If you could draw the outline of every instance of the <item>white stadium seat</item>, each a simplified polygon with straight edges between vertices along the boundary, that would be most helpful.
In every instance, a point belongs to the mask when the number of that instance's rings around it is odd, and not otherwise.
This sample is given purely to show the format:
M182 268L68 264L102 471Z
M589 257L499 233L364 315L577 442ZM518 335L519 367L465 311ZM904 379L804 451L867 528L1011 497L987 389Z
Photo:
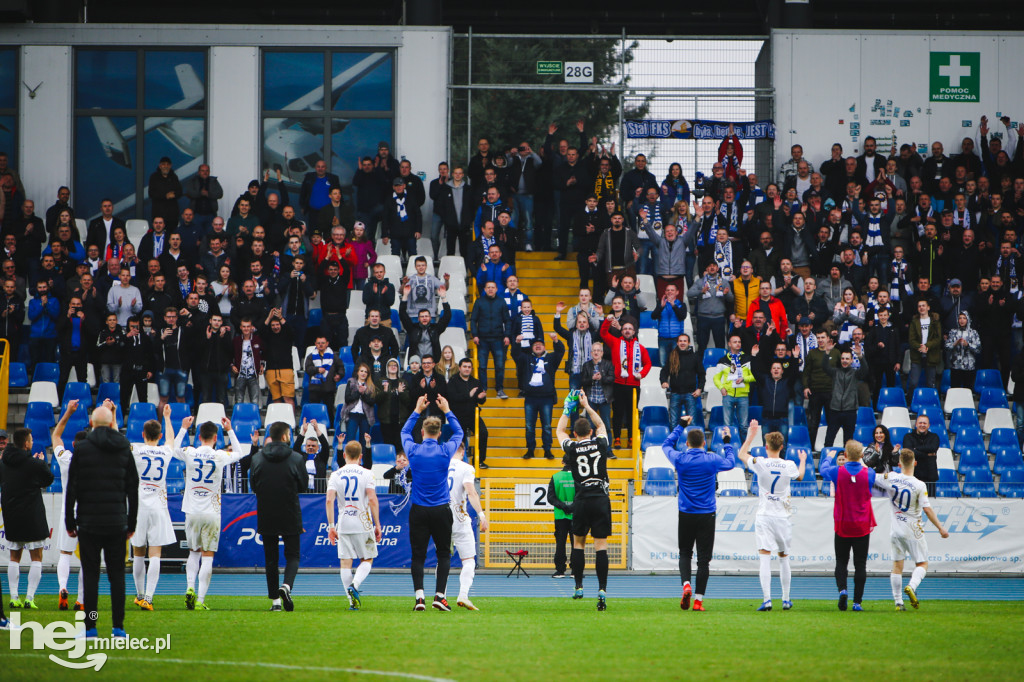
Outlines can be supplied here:
M284 403L272 403L267 406L264 425L266 427L275 422L284 422L294 429L295 425L295 421L294 406Z
M940 447L937 451L937 469L955 469L955 466L952 452L950 448Z
M716 367L709 367L705 372L705 383L702 397L705 398L703 405L703 409L709 413L713 407L723 406L722 398L721 391L715 387L713 379L716 371Z
M637 275L637 286L640 292L638 296L638 300L643 307L648 311L652 311L657 304L656 289L653 275Z
M206 422L213 422L219 425L221 421L226 415L224 405L220 403L201 403L198 409L197 416L195 422L196 426Z
M148 221L140 219L130 219L125 222L128 241L138 247L143 236L149 231L150 227ZM86 236L83 233L83 238Z
M37 381L31 383L28 402L48 402L56 408L60 403L55 382Z
M391 255L378 255L377 264L383 264L385 268L385 275L397 289L400 287L400 280L402 276L401 263L399 256Z
M465 259L460 256L445 256L441 258L438 275L442 280L445 273L449 274L451 280L464 280L467 274Z
M737 466L730 470L726 471L722 471L717 474L718 487L720 492L724 490L741 490L745 492L748 490L746 477L743 467Z
M662 446L658 445L656 446L650 446L645 450L642 465L645 473L651 468L656 468L660 467L667 468L672 468L671 464L665 455Z
M910 418L908 409L901 407L886 407L883 411L881 420L881 424L887 428L898 427L913 428Z
M944 411L947 415L951 414L954 409L961 408L966 408L975 409L974 399L972 390L968 388L952 388L947 391L944 404Z
M663 389L659 386L655 387L641 387L638 409L641 410L645 407L650 406L655 406L668 407L668 400Z
M448 328L443 332L439 338L440 345L443 347L449 345L456 347L467 348L466 335L463 330L456 328Z
M995 428L1004 428L1015 429L1013 415L1010 409L1006 408L991 408L986 412L983 427L983 434L990 435Z

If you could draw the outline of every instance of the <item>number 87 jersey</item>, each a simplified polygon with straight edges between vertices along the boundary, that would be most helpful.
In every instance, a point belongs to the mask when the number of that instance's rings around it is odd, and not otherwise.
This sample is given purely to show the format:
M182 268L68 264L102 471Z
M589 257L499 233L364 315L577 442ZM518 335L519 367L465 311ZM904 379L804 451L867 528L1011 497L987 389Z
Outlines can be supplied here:
M607 462L611 452L607 437L599 436L578 441L567 439L561 444L576 486L576 497L584 497L602 495L607 496L609 478L607 470Z

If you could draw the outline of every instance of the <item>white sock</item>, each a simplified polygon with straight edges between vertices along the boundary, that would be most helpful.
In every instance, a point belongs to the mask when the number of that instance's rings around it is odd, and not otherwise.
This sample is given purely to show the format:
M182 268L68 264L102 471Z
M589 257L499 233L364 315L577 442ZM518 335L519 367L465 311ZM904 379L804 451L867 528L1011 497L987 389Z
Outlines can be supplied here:
M28 578L27 598L30 601L34 600L35 594L41 579L42 569L42 561L32 561L30 564L30 568Z
M146 599L151 603L160 577L161 557L150 557L146 581L146 587L145 591Z
M914 568L909 585L912 590L916 590L925 577L926 575L926 568L918 566Z
M8 578L9 588L11 595L11 600L15 601L19 599L20 589L20 563L10 560L8 566Z
M703 594L695 594L694 597L695 601L703 601Z
M133 556L133 576L137 597L145 594L145 581L146 573L145 556Z
M212 570L213 556L202 556L201 561L201 565L198 577L199 578L198 595L198 600L201 604L205 602L205 598L209 588L212 576Z
M355 571L354 577L351 584L358 590L372 569L372 561L361 561L361 562Z
M419 589L415 591L415 598L418 599L424 599L424 590L420 589Z
M67 587L70 574L70 564L71 556L60 552L58 559L57 568L57 574L60 590L67 590Z
M892 573L890 575L891 590L896 604L898 605L903 603L902 594L902 574Z
M351 605L353 600L347 595L349 587L351 586L353 578L353 573L351 568L342 567L340 570L340 574L343 585L343 588Z
M771 554L760 554L759 574L761 587L763 596L763 601L770 601L771 597Z
M200 566L202 557L201 552L194 551L190 551L186 566L187 588L195 589L196 581Z
M792 579L790 560L788 555L784 557L780 557L780 579L782 587L782 597L783 601L790 601L791 578Z
M283 601L279 598L277 598L272 601L272 605L275 606L281 606Z
M76 596L76 603L83 603L84 595L84 569L80 566L78 574L78 590Z
M459 600L468 599L470 590L475 576L475 557L462 560L462 568L459 577Z

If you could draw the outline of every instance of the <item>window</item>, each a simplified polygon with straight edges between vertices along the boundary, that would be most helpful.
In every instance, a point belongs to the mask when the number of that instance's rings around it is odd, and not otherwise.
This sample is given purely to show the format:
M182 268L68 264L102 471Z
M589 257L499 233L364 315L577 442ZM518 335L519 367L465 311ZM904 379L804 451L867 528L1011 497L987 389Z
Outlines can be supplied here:
M163 50L104 50L82 49L76 51L74 195L73 204L79 207L80 215L89 219L98 215L101 199L111 198L115 205L115 214L125 219L150 217L147 189L149 176L156 171L159 158L170 157L174 171L183 184L205 162L207 110L207 51ZM181 199L180 208L184 209L186 201Z
M329 173L337 174L347 193L361 156L375 155L379 141L391 142L393 131L393 54L389 51L376 52L319 50L311 51L280 51L264 50L263 55L263 130L262 169L272 171L281 170L283 180L292 188L299 188L306 173L311 172L318 161L325 159ZM329 155L325 149L325 135L328 139Z
M16 49L10 48L0 49L0 151L7 153L9 166L17 170L18 137L17 139L18 101L20 86L18 75L18 54Z

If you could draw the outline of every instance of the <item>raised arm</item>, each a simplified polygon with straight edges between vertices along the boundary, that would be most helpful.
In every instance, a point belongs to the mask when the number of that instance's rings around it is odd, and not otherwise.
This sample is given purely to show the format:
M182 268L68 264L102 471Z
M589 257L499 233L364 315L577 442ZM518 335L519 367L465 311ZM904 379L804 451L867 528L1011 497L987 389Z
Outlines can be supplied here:
M175 437L173 453L176 458L184 460L185 458L184 452L182 448L182 444L193 421L193 417L189 416L184 419L176 437Z
M595 433L597 437L607 437L607 431L606 426L597 411L592 408L585 394L581 391L579 395L579 403L585 410L589 418L595 425Z
M222 427L225 431L229 441L232 451L229 457L229 463L234 463L246 456L248 453L244 452L240 444L228 418L224 417L221 422Z
M71 415L77 410L79 403L77 399L69 401L66 410L57 423L53 431L51 438L53 444L54 450L64 446L62 436L67 423Z
M749 462L752 458L750 451L753 442L760 431L760 427L757 420L750 420L748 428L747 436L738 453L738 457L744 466L749 466Z

